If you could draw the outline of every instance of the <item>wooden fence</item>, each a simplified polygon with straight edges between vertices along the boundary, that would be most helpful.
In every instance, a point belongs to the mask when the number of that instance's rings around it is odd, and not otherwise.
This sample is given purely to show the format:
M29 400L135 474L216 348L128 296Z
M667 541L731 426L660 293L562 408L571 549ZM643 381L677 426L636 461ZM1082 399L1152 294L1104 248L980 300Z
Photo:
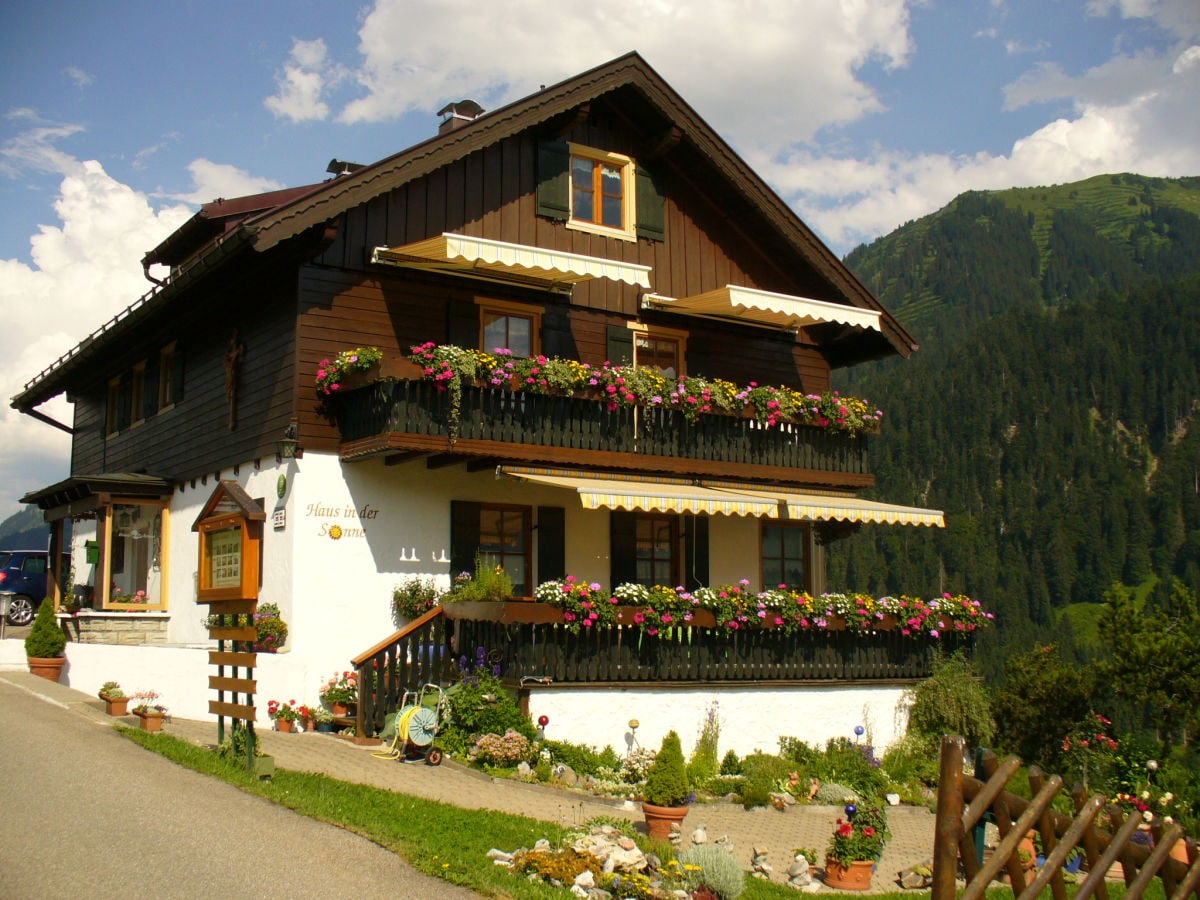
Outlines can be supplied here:
M993 753L983 754L974 777L965 774L965 740L956 736L942 738L931 900L979 900L994 879L1006 873L1016 898L1031 900L1049 886L1055 900L1067 900L1064 866L1077 847L1083 854L1086 876L1074 894L1075 900L1087 900L1094 895L1109 900L1105 880L1111 871L1120 871L1125 886L1124 897L1139 900L1156 877L1161 879L1166 898L1182 900L1192 894L1200 900L1200 869L1196 846L1175 823L1165 827L1157 819L1151 827L1154 848L1133 840L1143 822L1137 815L1126 818L1108 807L1104 795L1090 795L1079 785L1071 793L1074 818L1053 810L1050 805L1064 785L1059 775L1047 777L1036 767L1029 768L1029 782L1034 795L1029 801L1004 789L1022 763L1013 756L999 763ZM1019 844L1032 831L1040 835L1046 861L1039 869L1027 869L1020 857ZM1001 841L989 858L983 853L982 828L988 819L996 824ZM1185 861L1172 857L1181 841L1187 852ZM965 890L958 887L959 871L966 880Z

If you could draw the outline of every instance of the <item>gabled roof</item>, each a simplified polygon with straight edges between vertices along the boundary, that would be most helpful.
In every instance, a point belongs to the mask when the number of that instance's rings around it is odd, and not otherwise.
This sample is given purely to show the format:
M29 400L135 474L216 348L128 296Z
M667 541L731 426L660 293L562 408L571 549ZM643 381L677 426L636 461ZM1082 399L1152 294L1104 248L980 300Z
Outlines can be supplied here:
M793 211L637 52L632 52L494 111L480 116L467 125L443 134L326 184L322 189L271 210L245 223L255 231L254 246L263 251L312 227L500 140L551 121L616 90L631 89L662 115L663 124L679 130L679 139L689 144L729 181L736 185L779 234L853 305L881 312L883 333L897 353L907 357L918 347L915 341Z
M344 213L510 136L541 127L550 133L581 107L607 95L620 93L620 103L638 106L643 117L653 120L667 146L676 141L714 170L718 178L710 183L735 193L767 223L770 239L799 256L851 306L879 312L881 334L893 351L907 358L917 346L913 338L790 208L686 102L634 51L431 138L385 159L314 186L207 204L192 220L145 257L145 263L185 261L161 290L153 290L31 380L12 400L12 406L26 411L66 389L66 379L136 323L140 316L162 308L202 272L208 274L249 250L265 253L332 220ZM225 229L222 207L226 203L236 204L233 227ZM193 241L215 227L222 229L196 252Z

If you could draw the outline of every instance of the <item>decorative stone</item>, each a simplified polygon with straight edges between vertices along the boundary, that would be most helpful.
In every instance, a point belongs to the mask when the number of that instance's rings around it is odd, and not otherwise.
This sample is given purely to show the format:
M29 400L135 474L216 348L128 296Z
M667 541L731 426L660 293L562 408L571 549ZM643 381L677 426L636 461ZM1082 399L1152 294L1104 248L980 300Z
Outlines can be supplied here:
M774 868L767 862L768 852L766 848L754 847L752 851L750 869L751 876L757 878L769 881Z
M533 770L527 761L522 761L516 766L517 775L522 778L529 778Z
M617 841L619 848L626 850L632 850L636 848L636 842L631 838L623 836Z
M731 854L734 852L734 845L728 834L724 834L715 841L715 845L722 848Z
M548 839L542 838L535 843L533 850L535 852L549 852L551 849L551 845Z
M553 767L551 774L553 782L569 787L575 787L579 781L579 777L571 767L564 764L560 764Z
M511 864L513 860L513 854L501 850L496 848L493 848L487 852L487 857L496 861L503 863Z
M903 870L899 874L899 882L901 887L907 889L921 889L930 887L932 883L932 860Z
M701 845L707 843L708 837L705 824L703 822L693 830L691 837L691 841L693 845Z
M787 883L790 887L801 889L809 886L815 881L810 871L811 865L804 854L797 854L793 863L789 868L787 872L788 879Z

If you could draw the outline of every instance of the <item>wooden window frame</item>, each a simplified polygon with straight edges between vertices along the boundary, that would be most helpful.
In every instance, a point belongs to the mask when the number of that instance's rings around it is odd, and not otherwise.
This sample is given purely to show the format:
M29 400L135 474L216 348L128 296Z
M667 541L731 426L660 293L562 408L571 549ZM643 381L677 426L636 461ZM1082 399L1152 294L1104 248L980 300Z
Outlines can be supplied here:
M635 546L634 571L636 576L638 558L636 554L637 528L643 522L664 522L670 526L670 537L669 541L670 553L669 563L670 577L666 583L671 586L679 584L683 553L681 517L678 513L655 513L640 511L633 512L635 523ZM652 557L652 562L657 562L660 557ZM650 586L664 582L655 580Z
M689 332L685 330L665 327L638 322L630 322L626 325L633 333L632 364L636 367L643 364L639 362L637 353L639 336L651 339L675 341L678 347L677 371L675 377L685 377L687 373L686 361Z
M523 548L521 555L524 563L526 590L521 596L532 597L537 575L533 567L533 507L528 505L479 502L479 542L476 548L477 555L481 550L483 539L483 523L485 514L489 512L519 512L522 518L521 537ZM518 554L505 554L501 553L501 566L505 556L514 556Z
M170 509L168 500L137 498L113 497L102 506L97 517L97 540L99 544L100 556L96 571L95 595L102 610L137 611L165 611L169 609L169 556L170 536ZM114 549L113 539L116 526L115 511L118 506L137 506L157 509L161 518L159 538L159 561L160 583L156 602L139 604L112 602L112 576L125 570L124 544L119 553Z
M491 353L495 348L487 346L485 340L485 316L490 315L508 318L524 318L530 321L531 346L530 357L534 357L541 353L541 336L543 309L534 305L484 298L476 298L479 318L479 338L477 346L484 352Z
M779 583L767 583L765 570L767 558L766 533L767 528L791 529L799 530L803 537L803 553L804 585L790 585L790 587L812 593L815 589L814 572L814 553L812 529L811 524L804 522L791 522L779 520L773 520L768 522L760 522L759 535L760 586L765 590L777 588ZM784 562L791 558L783 556L772 556L768 558Z
M143 424L145 420L144 400L145 382L147 364L144 359L132 368L130 386L130 409L131 427Z
M569 143L568 181L569 215L566 223L569 228L636 242L636 188L637 178L634 160L627 155L605 151L579 144ZM622 224L619 228L602 224L602 203L593 203L593 220L578 219L575 214L573 172L575 159L588 160L593 166L593 196L600 199L599 179L599 166L606 165L619 168L621 172L622 206Z
M261 523L251 521L239 512L231 512L205 519L195 527L199 533L197 597L198 602L208 602L232 600L254 600L258 599L261 552ZM237 585L213 586L211 538L216 532L234 531L238 539L240 559Z

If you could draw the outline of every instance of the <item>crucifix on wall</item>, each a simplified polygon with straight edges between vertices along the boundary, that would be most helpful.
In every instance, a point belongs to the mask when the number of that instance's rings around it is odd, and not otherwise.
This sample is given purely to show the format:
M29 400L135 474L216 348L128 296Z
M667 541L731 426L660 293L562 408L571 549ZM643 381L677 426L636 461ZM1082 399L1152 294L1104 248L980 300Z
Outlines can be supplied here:
M241 360L245 352L245 346L240 342L237 329L233 329L225 357L226 383L225 387L228 410L228 426L230 430L235 430L237 422L237 400L238 378Z

